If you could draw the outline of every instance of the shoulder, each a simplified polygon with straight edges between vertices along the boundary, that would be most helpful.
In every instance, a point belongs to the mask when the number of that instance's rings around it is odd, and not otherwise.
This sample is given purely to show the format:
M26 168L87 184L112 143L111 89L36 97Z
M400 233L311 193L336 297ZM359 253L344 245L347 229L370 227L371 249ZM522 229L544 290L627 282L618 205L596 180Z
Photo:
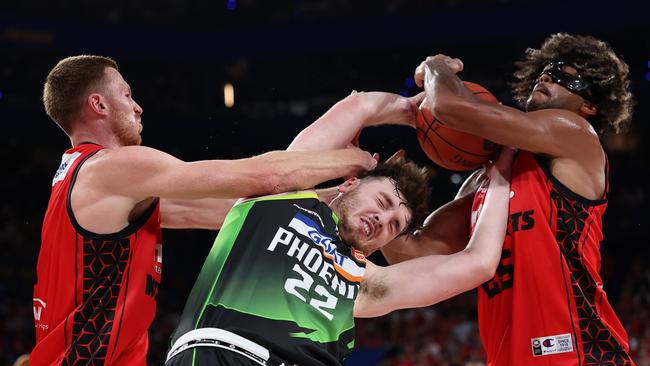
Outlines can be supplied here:
M152 158L153 157L158 158L167 156L172 157L168 154L156 149L144 146L123 146L125 147L111 148L106 148L97 153L97 161L110 162L115 161L123 163L136 162Z
M126 146L124 147L103 149L97 152L89 162L88 167L100 174L106 173L108 174L115 173L116 170L140 169L145 170L174 163L180 161L170 155L159 150L143 146Z

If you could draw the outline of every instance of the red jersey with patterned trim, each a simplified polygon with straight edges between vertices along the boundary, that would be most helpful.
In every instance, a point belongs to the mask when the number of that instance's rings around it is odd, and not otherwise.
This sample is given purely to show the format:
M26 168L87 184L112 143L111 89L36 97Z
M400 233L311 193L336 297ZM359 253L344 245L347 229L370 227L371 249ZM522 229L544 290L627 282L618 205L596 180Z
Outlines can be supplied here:
M37 281L34 287L33 305L36 331L36 345L30 356L30 365L145 365L148 342L147 330L155 315L156 299L162 268L161 232L158 201L154 202L139 219L117 233L99 235L85 230L77 223L70 205L70 195L79 169L86 160L103 147L86 143L66 151L52 182L52 192L43 223L41 244L37 267Z
M606 195L600 200L588 200L572 192L551 175L543 158L521 150L513 164L508 228L496 276L479 288L479 327L489 366L504 366L635 365L630 358L627 335L607 299L600 276L600 243L602 239L602 216L606 207ZM475 196L472 211L472 226L485 199L487 183L483 183Z

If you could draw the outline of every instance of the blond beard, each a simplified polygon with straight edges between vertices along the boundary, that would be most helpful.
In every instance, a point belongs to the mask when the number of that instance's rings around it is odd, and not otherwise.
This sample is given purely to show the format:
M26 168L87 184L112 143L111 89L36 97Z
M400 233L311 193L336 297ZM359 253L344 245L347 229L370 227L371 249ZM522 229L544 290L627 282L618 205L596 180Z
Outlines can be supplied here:
M123 113L118 113L115 119L115 123L111 124L111 129L116 138L119 142L121 146L127 146L140 145L142 140L140 134L136 131L130 126L129 127L129 122L125 123L117 123L120 122L128 121L127 115Z

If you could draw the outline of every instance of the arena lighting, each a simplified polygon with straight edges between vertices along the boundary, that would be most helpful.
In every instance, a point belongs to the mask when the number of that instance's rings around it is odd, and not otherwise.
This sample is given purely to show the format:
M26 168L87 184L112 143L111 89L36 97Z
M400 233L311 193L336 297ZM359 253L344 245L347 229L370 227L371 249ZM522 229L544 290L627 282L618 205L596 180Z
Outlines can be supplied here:
M228 108L232 108L234 105L235 100L234 97L234 86L230 83L226 83L224 86L224 105Z
M232 11L236 9L237 5L237 4L236 0L227 0L226 5L226 7L227 9Z
M462 176L459 174L455 173L451 175L450 178L451 183L458 185L459 184L463 181Z
M648 72L646 72L645 77L647 81L650 81L650 71Z
M2 100L4 95L3 91L1 89L0 91L0 100Z

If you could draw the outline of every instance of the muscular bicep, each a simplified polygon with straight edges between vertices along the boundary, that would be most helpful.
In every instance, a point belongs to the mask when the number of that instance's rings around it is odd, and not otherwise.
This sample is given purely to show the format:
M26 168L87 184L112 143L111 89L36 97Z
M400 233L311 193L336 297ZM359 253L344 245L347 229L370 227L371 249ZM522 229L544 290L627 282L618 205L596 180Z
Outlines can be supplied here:
M109 151L89 167L89 172L95 186L106 194L127 196L137 201L150 197L181 199L193 199L206 197L219 198L230 198L241 197L256 193L264 193L262 187L269 186L268 182L260 181L260 171L264 167L257 167L251 158L231 161L223 160L211 160L192 162L185 162L158 150L139 146L129 146Z

